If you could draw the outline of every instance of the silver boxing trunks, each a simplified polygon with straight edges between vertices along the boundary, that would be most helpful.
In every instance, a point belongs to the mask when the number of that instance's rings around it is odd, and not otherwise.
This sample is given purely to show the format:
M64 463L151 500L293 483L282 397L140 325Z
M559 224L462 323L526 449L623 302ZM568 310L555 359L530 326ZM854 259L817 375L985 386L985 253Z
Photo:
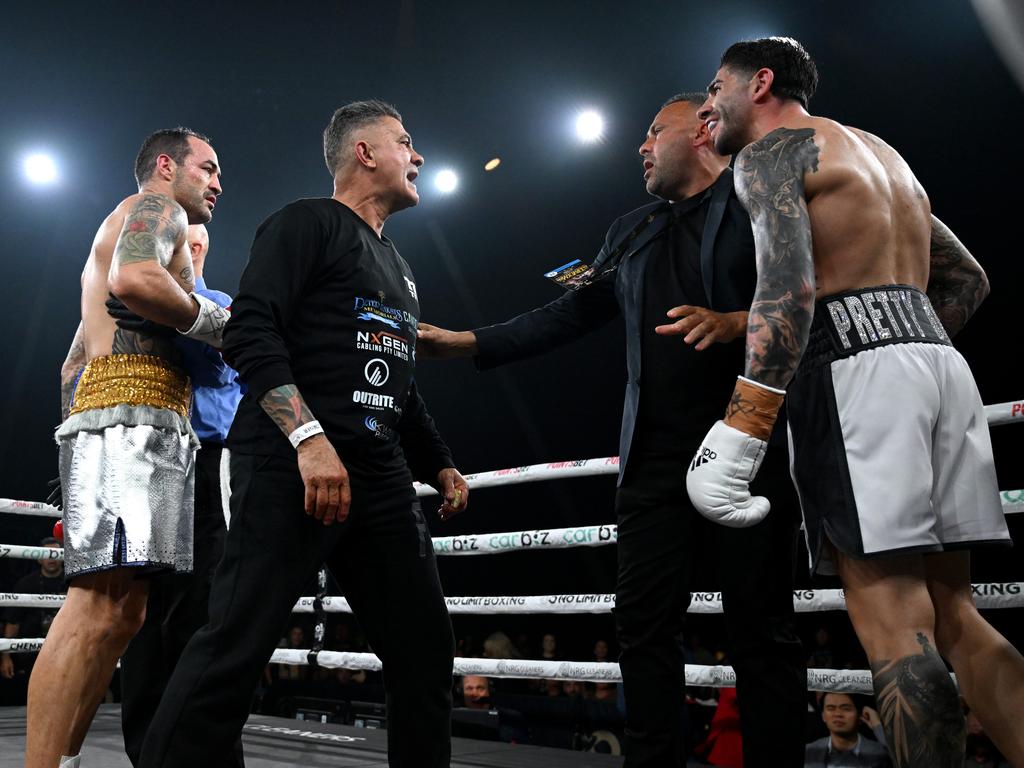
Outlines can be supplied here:
M926 295L912 286L896 285L859 289L817 300L808 347L787 393L792 473L800 497L812 573L835 574L828 541L842 552L854 558L937 552L983 544L1011 543L999 496L989 432L982 401L967 363L953 347Z
M188 420L190 388L187 376L160 358L140 355L110 355L90 361L77 384L71 414L58 431L60 477L64 496L65 577L120 567L187 572L192 570L195 439Z

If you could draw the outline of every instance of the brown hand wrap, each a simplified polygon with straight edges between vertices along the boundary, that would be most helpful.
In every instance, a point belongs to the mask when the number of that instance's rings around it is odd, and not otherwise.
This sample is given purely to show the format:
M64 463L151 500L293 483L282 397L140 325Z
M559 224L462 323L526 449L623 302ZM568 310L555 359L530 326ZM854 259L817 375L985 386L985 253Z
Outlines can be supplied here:
M778 414L784 399L784 393L775 392L740 378L737 382L724 419L726 424L749 435L767 441L770 436Z

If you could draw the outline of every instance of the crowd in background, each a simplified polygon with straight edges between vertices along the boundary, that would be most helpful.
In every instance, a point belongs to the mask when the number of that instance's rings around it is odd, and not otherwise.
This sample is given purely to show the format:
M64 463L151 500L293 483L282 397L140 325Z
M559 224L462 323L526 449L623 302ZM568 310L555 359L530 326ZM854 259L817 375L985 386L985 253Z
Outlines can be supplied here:
M622 746L623 704L620 684L531 679L499 679L470 675L452 681L456 708L454 734L617 754ZM578 617L454 617L458 656L470 658L566 660L612 662L618 658L609 620L600 634L600 618L581 621ZM386 712L374 719L358 714L384 702L380 673L269 663L253 699L253 712L288 717L313 717L330 721L386 726ZM883 768L891 765L875 705L871 697L809 692L806 721L807 767L843 764ZM736 689L688 688L688 739L694 765L743 766ZM808 668L831 669L863 668L865 662L845 615L820 614L801 617ZM60 560L5 561L2 586L5 593L56 594L66 591ZM687 664L710 665L730 663L724 641L710 617L691 617L685 650ZM0 653L0 705L23 705L35 653ZM1 611L4 637L43 638L56 609L6 607ZM328 614L323 650L344 652L372 652L351 614ZM968 726L966 766L998 768L1008 765L990 742L974 715L966 710ZM280 640L280 648L309 649L313 638L315 617L296 614ZM119 680L115 674L106 700L119 701ZM56 539L42 539L41 546L58 546Z

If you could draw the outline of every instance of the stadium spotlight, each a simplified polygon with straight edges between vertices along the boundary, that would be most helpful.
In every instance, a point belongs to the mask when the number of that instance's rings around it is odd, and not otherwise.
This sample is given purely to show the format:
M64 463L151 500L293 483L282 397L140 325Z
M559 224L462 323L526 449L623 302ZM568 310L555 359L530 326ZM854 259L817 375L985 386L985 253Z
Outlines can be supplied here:
M454 171L450 169L442 169L436 175L434 179L434 183L437 190L444 194L448 194L454 192L458 185L458 177Z
M32 184L38 186L46 186L55 183L58 178L56 162L51 155L35 151L24 158L22 166L23 172L27 180Z
M601 115L597 112L593 110L586 110L579 114L576 121L576 131L578 139L582 142L587 143L592 143L601 139L604 133L604 121Z

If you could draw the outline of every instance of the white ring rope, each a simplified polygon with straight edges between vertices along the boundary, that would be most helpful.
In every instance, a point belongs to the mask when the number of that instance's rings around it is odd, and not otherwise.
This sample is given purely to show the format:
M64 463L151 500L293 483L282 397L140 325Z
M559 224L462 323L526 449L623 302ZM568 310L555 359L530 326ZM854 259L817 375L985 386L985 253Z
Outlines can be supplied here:
M604 475L616 475L619 471L619 456L551 462L483 472L466 475L465 478L471 489L476 489L518 484L543 480ZM418 496L437 495L437 491L431 486L416 482L414 486Z
M526 549L560 549L583 546L603 546L617 541L617 528L614 524L582 527L433 538L436 555L489 554ZM622 681L618 663L455 658L452 672L458 675L609 682ZM450 613L485 614L510 613L609 613L614 606L614 594L445 598ZM551 479L618 474L618 456L540 464L466 475L470 488L485 488ZM873 693L872 675L868 670L807 669L807 690L858 693ZM1024 606L1024 582L971 585L978 608L1012 608ZM842 590L798 590L794 592L794 608L798 613L846 609ZM736 682L734 669L726 666L686 665L686 685L702 687L734 687ZM322 651L317 655L318 666L376 671L383 667L375 654ZM65 596L4 593L0 595L0 606L52 608L63 604ZM0 513L60 518L61 511L45 503L0 499ZM0 544L0 558L63 560L63 549ZM989 427L1024 420L1024 400L984 406ZM714 614L723 612L720 592L691 593L690 613ZM40 638L0 638L0 652L37 652L45 641ZM307 665L310 651L303 649L276 649L270 663ZM1004 514L1024 513L1024 490L1001 491ZM351 613L344 597L328 597L322 601L328 613ZM292 609L297 613L313 613L313 597L302 597ZM432 487L415 483L418 497L437 494Z
M612 593L598 594L566 594L523 596L450 596L445 598L449 614L495 615L500 614L608 614L615 606L615 597ZM1024 582L972 584L972 593L977 607L982 609L1024 608ZM838 589L803 589L794 591L794 610L798 613L807 613L846 610L844 592ZM0 593L0 607L54 608L63 604L65 595L47 594ZM719 614L723 612L721 592L693 592L688 610L691 614ZM325 613L353 613L347 600L340 596L328 596L322 599ZM314 613L314 596L303 596L297 601L292 612L302 614Z
M1024 420L1024 400L1019 400L1010 402L988 405L984 407L987 422L990 427L995 426L1018 422Z
M621 675L618 663L468 658L456 657L453 666L453 675L479 675L487 677L568 680L594 682L621 682ZM870 670L807 669L807 690L872 694L873 688ZM727 666L685 665L685 685L701 687L736 687L734 668ZM317 654L317 664L322 667L372 671L380 671L383 665L375 654L367 653L322 651ZM309 649L275 649L269 663L300 666L308 664ZM0 639L0 652L38 652L43 644L43 638L30 639Z
M617 526L612 524L550 529L545 529L443 537L432 538L435 555L446 556L497 554L522 550L549 550L603 546L617 542ZM8 544L0 544L0 559L63 559L63 549L59 548ZM1024 513L1024 490L1001 491L1001 498L1004 514ZM22 510L32 503L45 508L49 505L27 502L15 502L0 498L0 512L8 511L5 504L26 505L17 508ZM50 514L46 513L19 511L20 514ZM59 511L49 507L59 516Z

